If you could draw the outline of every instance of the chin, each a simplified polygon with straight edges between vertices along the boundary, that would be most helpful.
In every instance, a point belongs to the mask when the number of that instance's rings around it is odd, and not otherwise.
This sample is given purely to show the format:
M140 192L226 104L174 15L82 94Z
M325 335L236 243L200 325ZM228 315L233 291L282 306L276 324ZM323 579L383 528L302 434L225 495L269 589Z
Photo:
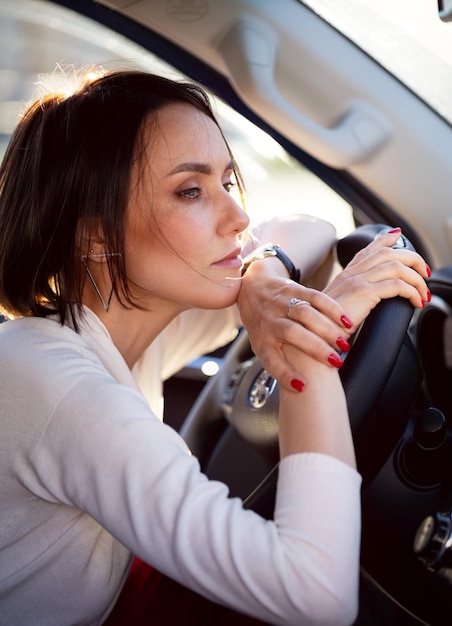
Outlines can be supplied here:
M240 289L240 283L238 280L238 284L229 282L225 287L212 289L210 292L203 308L218 309L226 308L236 304Z

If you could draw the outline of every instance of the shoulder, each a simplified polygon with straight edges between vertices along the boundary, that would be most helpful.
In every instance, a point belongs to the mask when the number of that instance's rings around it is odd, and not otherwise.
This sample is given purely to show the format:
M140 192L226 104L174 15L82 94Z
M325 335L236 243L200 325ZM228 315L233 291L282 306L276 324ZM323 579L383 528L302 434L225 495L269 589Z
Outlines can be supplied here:
M7 361L9 367L16 365L21 368L26 368L28 365L36 369L42 366L43 362L57 361L68 357L72 354L90 358L91 360L95 360L95 355L81 336L71 329L53 320L44 318L22 318L20 319L10 320L0 324L0 346L3 360Z
M39 413L44 417L66 392L79 380L94 372L101 376L108 376L97 354L75 331L52 320L41 318L23 318L8 321L0 325L0 352L1 356L0 393L5 399L5 403L13 413L30 413L30 406L36 407L35 416Z

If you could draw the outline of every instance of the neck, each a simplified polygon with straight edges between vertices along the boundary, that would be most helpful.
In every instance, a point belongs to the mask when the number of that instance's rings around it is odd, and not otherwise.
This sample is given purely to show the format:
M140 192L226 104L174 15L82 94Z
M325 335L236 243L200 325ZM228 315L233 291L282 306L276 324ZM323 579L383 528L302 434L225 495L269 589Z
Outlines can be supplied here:
M85 303L99 318L107 328L115 345L131 370L145 351L158 335L184 309L174 303L155 303L151 308L144 310L134 308L128 309L120 306L116 300L112 301L107 313L98 299L92 299Z

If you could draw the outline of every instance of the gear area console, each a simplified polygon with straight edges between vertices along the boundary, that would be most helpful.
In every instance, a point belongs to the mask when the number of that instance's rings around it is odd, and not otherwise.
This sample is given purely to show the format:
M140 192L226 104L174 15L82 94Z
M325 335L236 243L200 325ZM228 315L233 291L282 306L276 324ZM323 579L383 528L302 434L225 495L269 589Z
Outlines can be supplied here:
M356 626L391 625L413 626L417 624L444 625L452 621L452 268L445 268L434 273L428 282L432 295L431 302L413 315L404 344L390 377L373 414L371 430L367 429L365 441L357 441L358 466L363 475L362 509L363 513L362 548L361 607Z

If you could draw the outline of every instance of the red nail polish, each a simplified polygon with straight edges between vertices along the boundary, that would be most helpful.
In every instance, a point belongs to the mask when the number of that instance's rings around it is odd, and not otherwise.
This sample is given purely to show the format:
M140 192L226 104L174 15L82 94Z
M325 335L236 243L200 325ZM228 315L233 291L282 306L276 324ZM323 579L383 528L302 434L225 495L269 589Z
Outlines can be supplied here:
M431 294L430 290L427 290L427 292L426 301L429 302L431 301Z
M427 277L430 278L432 274L431 267L430 269L429 265L426 265Z
M328 362L333 366L337 368L339 368L343 365L343 361L339 356L339 355L335 353L331 353L328 358Z
M340 350L345 352L349 350L350 348L350 344L341 336L339 336L336 341L336 343L338 347Z
M399 227L395 227L397 228L394 228L388 231L388 234L392 234L399 233L401 232L401 228Z
M304 384L301 380L297 379L292 379L290 383L292 387L295 391L300 392L302 391L305 385Z
M342 315L340 319L344 327L348 329L352 328L353 324L353 323L348 316L344 315Z

